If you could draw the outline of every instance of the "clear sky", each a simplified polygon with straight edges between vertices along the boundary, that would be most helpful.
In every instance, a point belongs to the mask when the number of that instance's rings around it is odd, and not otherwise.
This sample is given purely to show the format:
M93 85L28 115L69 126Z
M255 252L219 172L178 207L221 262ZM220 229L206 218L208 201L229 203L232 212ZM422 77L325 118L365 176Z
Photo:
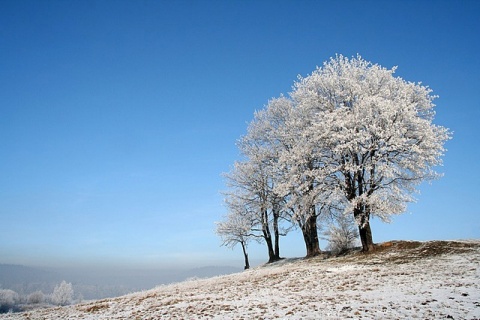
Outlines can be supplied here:
M398 217L391 224L373 223L374 242L401 239L415 240L480 238L479 174L480 82L480 1L95 1L0 1L0 262L33 265L123 265L141 267L184 265L196 266L241 263L242 255L239 247L233 252L221 246L213 225L226 213L220 191L226 189L220 173L228 171L239 156L235 142L245 131L254 111L262 108L270 98L289 92L297 75L306 75L337 53L349 56L361 54L365 59L389 68L398 65L397 76L428 85L438 94L436 123L452 129L455 136L447 145L442 179L422 186L418 203L410 206L408 213ZM303 256L305 252L300 233L293 233L281 240L282 256ZM266 249L261 245L251 245L251 259L266 260Z

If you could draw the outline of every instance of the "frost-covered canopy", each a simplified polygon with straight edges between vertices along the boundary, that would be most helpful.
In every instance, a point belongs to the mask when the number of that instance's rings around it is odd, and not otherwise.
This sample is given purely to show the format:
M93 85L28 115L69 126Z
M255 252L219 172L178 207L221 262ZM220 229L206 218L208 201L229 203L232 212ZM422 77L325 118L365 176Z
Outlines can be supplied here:
M340 55L325 63L310 75L297 81L291 96L298 113L305 117L305 121L310 123L303 131L302 137L306 137L311 141L305 146L297 145L300 154L310 154L314 157L322 160L322 165L327 170L320 170L318 180L334 180L348 202L347 211L353 211L357 208L364 208L361 221L365 215L374 214L387 221L389 215L405 211L405 204L413 199L411 195L417 183L439 176L432 168L440 165L444 142L449 138L448 130L432 123L434 112L433 96L430 88L394 77L395 68L389 70L364 60L359 56L349 59Z
M241 139L239 145L248 163L264 169L266 181L271 188L269 192L282 199L284 208L293 212L291 217L298 222L329 213L352 214L358 226L364 250L371 250L373 245L369 223L370 216L376 216L387 222L391 215L405 212L407 203L414 201L413 195L421 182L439 177L434 168L442 164L441 157L445 151L443 143L451 137L448 129L434 124L434 96L431 89L419 83L408 82L394 75L396 68L387 69L367 61L359 56L351 58L337 55L307 76L298 78L290 94L270 101L264 110L258 111L248 129L247 135ZM245 176L253 177L253 171Z

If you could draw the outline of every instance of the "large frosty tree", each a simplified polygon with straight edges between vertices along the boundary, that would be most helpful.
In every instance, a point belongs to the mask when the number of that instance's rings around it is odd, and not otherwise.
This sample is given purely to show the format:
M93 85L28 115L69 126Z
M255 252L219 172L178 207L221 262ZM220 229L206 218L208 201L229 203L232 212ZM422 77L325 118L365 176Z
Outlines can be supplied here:
M350 59L339 55L318 68L310 75L297 81L291 96L294 106L299 109L310 124L301 135L309 137L312 149L310 154L322 160L321 167L316 172L316 179L328 193L334 190L342 192L343 197L338 199L338 207L344 206L344 213L352 213L359 229L363 250L370 251L374 249L369 217L376 216L387 222L391 214L398 214L405 211L407 203L415 200L412 196L416 186L423 181L439 177L433 167L440 165L444 149L443 145L450 135L447 129L433 124L434 112L433 96L429 88L394 76L395 68L389 70L364 60L359 56Z
M320 253L317 231L319 218L345 215L345 221L352 220L357 224L363 251L375 250L369 219L374 216L389 222L391 215L403 213L420 183L440 177L434 168L442 164L441 158L444 152L444 144L451 136L448 129L434 124L434 96L429 88L418 83L408 82L394 75L396 68L387 69L359 57L347 58L339 55L326 62L305 78L299 77L290 94L270 101L264 109L255 113L255 117L249 126L247 134L240 140L239 146L245 158L228 177L236 197L243 200L244 208L257 213L267 245L271 262L280 257L273 248L269 228L270 212L274 223L281 213L302 229L308 257Z

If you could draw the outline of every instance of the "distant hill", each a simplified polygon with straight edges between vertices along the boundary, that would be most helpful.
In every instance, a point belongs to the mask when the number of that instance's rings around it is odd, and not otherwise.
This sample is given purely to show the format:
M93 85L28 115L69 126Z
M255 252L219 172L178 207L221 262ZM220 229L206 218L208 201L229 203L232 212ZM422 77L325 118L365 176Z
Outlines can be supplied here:
M47 292L53 289L54 285L60 282L62 279L59 280L60 276L59 274L51 270L40 268L29 267L20 265L4 264L0 264L0 288L13 290L20 294L27 294L39 290Z
M287 259L235 274L204 279L197 279L158 287L150 290L110 299L105 299L66 307L32 311L28 313L0 315L0 319L175 319L256 319L260 318L327 319L363 318L370 319L480 319L480 240L466 241L432 241L428 242L392 241L378 245L376 253L366 254L353 251L341 257L321 256L310 259Z
M35 291L39 290L47 294L53 292L54 287L64 280L73 284L73 288L77 298L80 296L87 300L118 296L133 292L149 289L162 284L167 284L182 281L191 278L201 278L234 273L243 270L239 268L224 266L210 266L192 269L157 269L145 270L78 268L43 268L29 267L20 265L0 264L0 288L13 290L21 295L27 295Z

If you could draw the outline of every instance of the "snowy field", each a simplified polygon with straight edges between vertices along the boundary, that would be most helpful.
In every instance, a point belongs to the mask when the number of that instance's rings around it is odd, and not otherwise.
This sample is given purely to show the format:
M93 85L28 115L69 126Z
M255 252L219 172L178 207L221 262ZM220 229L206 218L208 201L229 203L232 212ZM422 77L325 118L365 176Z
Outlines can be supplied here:
M449 242L391 242L382 244L376 253L367 255L353 253L343 257L333 258L320 257L308 260L290 259L236 274L205 279L194 280L158 287L154 289L121 297L96 301L67 307L38 310L25 313L0 315L1 319L278 319L480 319L480 240Z

